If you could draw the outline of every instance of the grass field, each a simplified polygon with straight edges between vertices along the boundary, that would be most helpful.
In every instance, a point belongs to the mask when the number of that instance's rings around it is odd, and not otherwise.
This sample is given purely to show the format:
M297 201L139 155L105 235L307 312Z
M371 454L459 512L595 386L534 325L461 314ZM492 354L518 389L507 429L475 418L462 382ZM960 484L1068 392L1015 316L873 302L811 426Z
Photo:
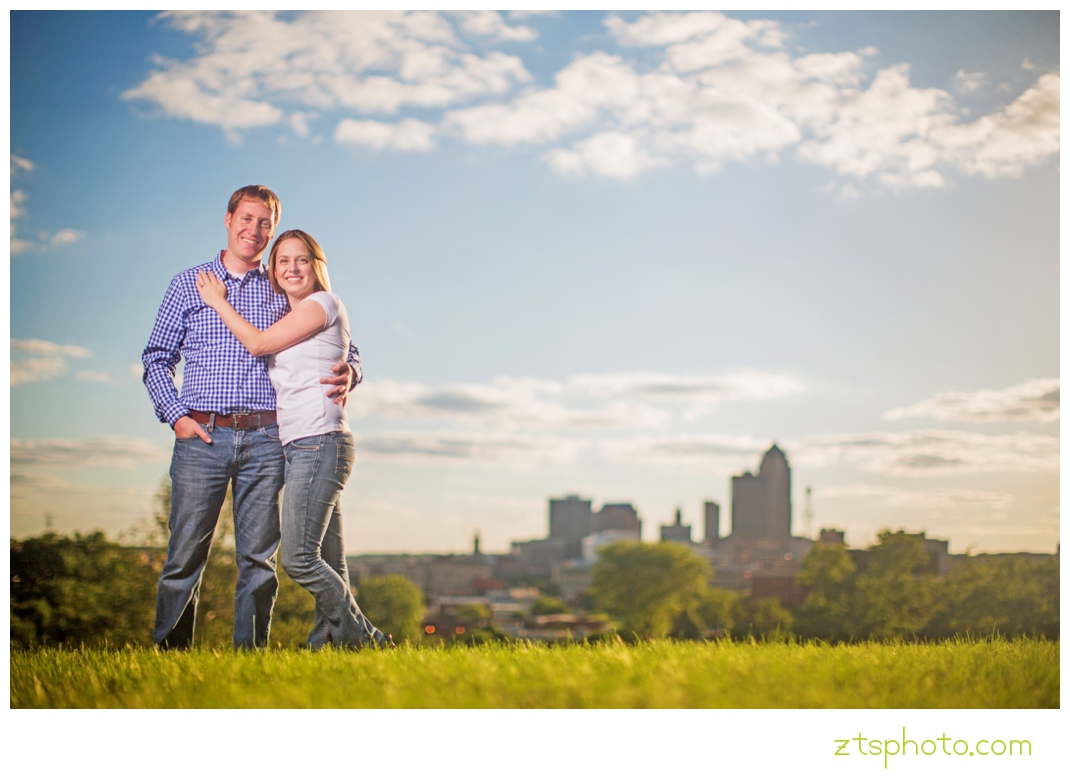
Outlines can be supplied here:
M575 645L558 647L536 645L429 648L403 647L393 652L271 651L236 654L224 650L161 654L152 649L11 651L10 704L12 708L233 708L251 707L513 708L1059 708L1059 643L1041 640L996 640L914 644L871 644L828 646L816 644L672 643Z

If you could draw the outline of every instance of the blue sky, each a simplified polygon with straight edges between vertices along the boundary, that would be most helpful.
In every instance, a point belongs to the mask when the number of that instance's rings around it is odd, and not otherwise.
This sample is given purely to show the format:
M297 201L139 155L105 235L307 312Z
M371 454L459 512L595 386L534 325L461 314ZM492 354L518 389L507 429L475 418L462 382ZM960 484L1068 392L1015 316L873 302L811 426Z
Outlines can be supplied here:
M813 487L813 526L845 528L849 544L863 546L883 527L918 529L952 541L952 551L1054 550L1059 540L1058 439L1058 15L1054 13L624 13L375 15L14 12L11 17L11 535L35 534L51 513L54 529L120 531L151 511L151 493L167 469L171 432L155 420L136 366L164 291L174 273L209 259L223 246L225 201L239 185L267 183L283 200L281 229L306 228L325 247L335 288L347 305L367 375L350 408L362 459L343 497L348 549L358 552L463 550L478 529L489 552L546 532L546 498L577 492L596 502L632 501L652 538L678 505L701 538L701 501L719 500L727 533L730 475L756 467L762 451L777 440L794 466L795 531L803 533L803 491Z

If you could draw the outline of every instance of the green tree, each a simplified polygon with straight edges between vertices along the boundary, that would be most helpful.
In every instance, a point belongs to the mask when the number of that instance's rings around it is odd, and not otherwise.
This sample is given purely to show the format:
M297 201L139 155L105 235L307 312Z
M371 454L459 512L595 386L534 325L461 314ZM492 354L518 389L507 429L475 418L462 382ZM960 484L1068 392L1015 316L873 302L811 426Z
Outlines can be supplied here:
M120 546L99 532L84 536L76 534L72 539L50 533L34 538L11 542L11 572L10 597L11 641L15 646L102 645L118 646L148 644L151 640L155 599L154 589L159 553Z
M857 574L856 567L844 545L826 545L818 543L814 545L804 561L796 583L808 591L806 598L796 611L795 627L800 636L837 641L851 638L856 630L852 610Z
M744 597L735 602L731 617L731 634L733 638L746 638L750 637L768 640L775 637L786 638L791 635L793 619L790 611L784 608L776 597L762 598Z
M924 632L929 636L939 638L960 635L980 636L998 634L1005 636L1044 636L1054 639L1059 638L1059 561L1055 559L990 558L983 557L963 560L936 588L934 613Z
M546 595L541 595L532 606L529 612L531 616L539 616L555 614L564 614L571 613L571 610L566 602L557 597Z
M929 562L922 540L903 531L884 530L878 534L878 543L869 549L867 567L857 577L854 597L855 623L858 635L876 639L902 638L919 635L932 616L933 575L925 572Z
M723 589L707 588L696 596L684 610L677 615L670 635L677 638L696 639L730 635L735 622L735 616L738 612L737 605L741 597L738 593Z
M667 635L681 613L694 608L696 602L706 590L710 572L708 563L683 545L670 543L646 544L634 542L617 542L602 549L600 558L593 570L594 580L591 589L598 607L621 620L623 632L643 638L655 638Z
M370 577L359 582L358 601L361 609L377 628L392 635L396 643L403 641L417 642L422 638L421 624L425 609L424 597L421 589L400 574L381 577Z

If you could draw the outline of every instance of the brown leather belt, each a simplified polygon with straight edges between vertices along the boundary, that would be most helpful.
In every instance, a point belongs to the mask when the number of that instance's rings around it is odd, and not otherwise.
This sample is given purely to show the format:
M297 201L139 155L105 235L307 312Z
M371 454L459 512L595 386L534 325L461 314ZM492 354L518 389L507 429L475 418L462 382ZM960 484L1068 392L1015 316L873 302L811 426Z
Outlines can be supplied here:
M276 411L266 411L247 413L236 413L228 415L212 414L200 411L192 410L188 413L194 420L200 424L218 427L233 427L238 430L255 429L276 423L277 419Z

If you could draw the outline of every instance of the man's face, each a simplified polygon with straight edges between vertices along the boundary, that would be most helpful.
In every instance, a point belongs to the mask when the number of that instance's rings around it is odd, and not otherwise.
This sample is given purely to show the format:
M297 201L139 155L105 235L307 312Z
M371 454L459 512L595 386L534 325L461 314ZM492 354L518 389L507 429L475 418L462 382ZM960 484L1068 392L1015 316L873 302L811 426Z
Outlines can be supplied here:
M233 213L227 212L224 222L228 232L227 252L229 257L247 265L259 264L260 258L274 234L273 211L260 201L241 200Z

